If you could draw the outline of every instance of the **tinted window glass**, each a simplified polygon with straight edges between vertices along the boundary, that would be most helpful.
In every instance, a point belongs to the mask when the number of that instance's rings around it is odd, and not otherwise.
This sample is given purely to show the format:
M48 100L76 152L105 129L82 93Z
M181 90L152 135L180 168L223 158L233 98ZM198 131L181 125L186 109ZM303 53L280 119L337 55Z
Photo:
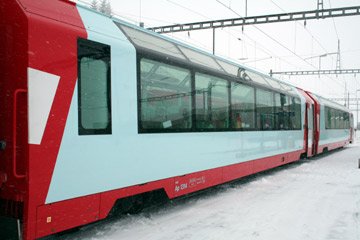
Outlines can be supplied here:
M292 116L292 129L296 130L300 130L301 128L301 100L297 98L292 97L292 107L293 111Z
M229 84L226 80L212 76L200 73L196 73L195 77L196 101L196 127L199 129L223 129L229 127Z
M335 113L336 115L336 110L334 109L332 109L330 110L331 114L331 127L329 128L334 129L336 128L336 118Z
M350 126L349 113L341 110L334 109L330 107L325 106L325 128L328 129L348 129Z
M169 41L162 39L162 38L149 33L138 30L131 27L128 27L119 23L115 22L127 35L135 44L139 46L145 48L153 50L151 51L156 51L163 54L167 54L177 58L186 59L182 53L179 50L175 44Z
M283 109L281 103L281 97L279 93L275 93L274 96L275 103L274 107L275 129L278 130L283 129L284 127L283 113Z
M325 127L326 129L330 129L331 127L331 113L330 108L325 106Z
M178 46L185 55L186 55L189 60L195 63L200 64L204 66L214 68L220 71L223 71L222 67L218 64L214 58L198 52L182 46Z
M290 101L290 97L289 97L285 95L281 94L281 102L283 113L283 125L284 123L283 129L287 130L291 129L290 121L290 117L291 107L290 109L291 104Z
M140 73L141 77L140 84L140 99L141 117L140 126L143 131L159 130L163 131L166 130L170 131L190 129L192 124L191 111L191 74L189 70L179 67L147 59L141 59L140 64Z
M270 130L274 129L274 104L273 93L269 91L266 91L261 89L257 89L256 92L256 101L257 123L257 128L261 130Z
M231 90L231 98L232 120L232 127L236 129L255 129L255 109L254 88L242 84L236 83L232 83Z
M83 39L78 39L78 74L79 80L78 85L79 129L79 135L94 134L111 134L111 109L110 66L110 46Z

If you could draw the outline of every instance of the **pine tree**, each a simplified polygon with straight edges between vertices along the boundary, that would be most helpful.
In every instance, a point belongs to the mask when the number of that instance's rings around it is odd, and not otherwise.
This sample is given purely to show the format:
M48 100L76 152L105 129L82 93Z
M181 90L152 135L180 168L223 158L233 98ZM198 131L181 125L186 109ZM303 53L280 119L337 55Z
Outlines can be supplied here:
M112 12L110 2L107 1L109 0L101 0L100 5L98 9L100 12L111 16L112 14Z
M112 10L111 5L109 1L107 1L105 7L105 13L110 16L112 15Z
M105 13L106 4L106 0L101 0L100 5L98 9L101 13Z
M98 10L98 4L97 0L92 0L91 5L91 9Z

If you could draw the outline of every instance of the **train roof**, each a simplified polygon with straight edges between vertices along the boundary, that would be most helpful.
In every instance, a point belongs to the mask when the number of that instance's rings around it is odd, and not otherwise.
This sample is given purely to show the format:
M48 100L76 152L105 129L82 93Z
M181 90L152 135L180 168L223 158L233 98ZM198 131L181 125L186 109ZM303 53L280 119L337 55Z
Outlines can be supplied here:
M335 102L329 100L325 98L315 94L312 94L317 97L317 98L321 105L322 104L326 106L340 110L347 112L350 112L349 109L342 105Z
M214 71L244 80L254 82L265 87L275 89L297 95L294 90L295 86L283 82L249 68L226 59L209 53L168 37L162 35L123 21L113 17L114 22L118 25L133 44L139 49L143 49L151 51L187 62L191 65L199 65L205 68L209 68Z

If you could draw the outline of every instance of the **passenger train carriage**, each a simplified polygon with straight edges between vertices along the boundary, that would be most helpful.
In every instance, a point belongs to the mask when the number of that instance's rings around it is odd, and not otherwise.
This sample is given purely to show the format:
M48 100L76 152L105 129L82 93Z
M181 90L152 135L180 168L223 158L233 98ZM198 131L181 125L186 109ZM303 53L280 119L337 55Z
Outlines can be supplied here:
M0 235L11 234L23 239L36 239L106 218L118 199L162 190L170 199L295 161L343 146L352 141L352 114L344 107L311 93L279 81L245 67L119 20L105 16L71 2L62 0L14 0L0 2L0 67L1 71L0 90L0 198Z

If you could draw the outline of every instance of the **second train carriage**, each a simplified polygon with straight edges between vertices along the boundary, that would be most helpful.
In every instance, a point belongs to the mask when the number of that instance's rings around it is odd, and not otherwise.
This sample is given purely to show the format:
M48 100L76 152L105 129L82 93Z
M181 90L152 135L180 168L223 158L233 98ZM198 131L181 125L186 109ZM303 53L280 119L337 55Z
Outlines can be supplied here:
M275 167L345 145L351 140L351 115L347 109L312 94L231 62L170 39L66 1L18 0L0 2L0 25L6 34L1 36L0 69L3 74L0 89L0 102L7 103L0 110L0 137L2 148L0 152L0 214L18 220L17 226L24 239L35 239L105 218L118 199L162 189L170 199Z

